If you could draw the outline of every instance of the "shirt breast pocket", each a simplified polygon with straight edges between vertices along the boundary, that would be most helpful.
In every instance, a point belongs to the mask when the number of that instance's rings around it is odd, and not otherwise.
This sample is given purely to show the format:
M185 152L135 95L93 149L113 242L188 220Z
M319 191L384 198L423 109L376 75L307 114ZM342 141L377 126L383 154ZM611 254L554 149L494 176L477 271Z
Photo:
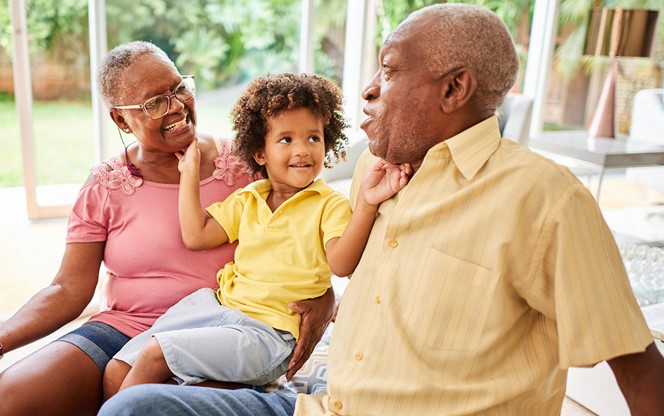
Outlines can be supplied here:
M411 311L402 315L406 331L410 332L414 340L416 349L453 350L467 351L476 349L483 334L490 310L491 299L495 289L496 281L491 270L440 251L434 248L429 248L415 269L406 289L409 293Z

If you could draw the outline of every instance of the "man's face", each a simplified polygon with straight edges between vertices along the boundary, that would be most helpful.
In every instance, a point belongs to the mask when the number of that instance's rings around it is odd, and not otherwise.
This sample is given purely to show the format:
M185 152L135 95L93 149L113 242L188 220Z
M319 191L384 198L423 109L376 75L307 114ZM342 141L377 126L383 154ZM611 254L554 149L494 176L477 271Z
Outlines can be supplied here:
M367 102L363 111L369 116L360 126L367 133L369 140L369 149L375 155L393 163L410 163L417 164L421 162L429 148L441 141L439 126L441 113L439 100L441 92L440 82L432 76L426 67L427 51L419 44L424 41L421 35L423 24L415 24L415 20L409 20L401 25L401 29L391 34L381 49L379 57L379 69L370 84L362 93L363 97Z

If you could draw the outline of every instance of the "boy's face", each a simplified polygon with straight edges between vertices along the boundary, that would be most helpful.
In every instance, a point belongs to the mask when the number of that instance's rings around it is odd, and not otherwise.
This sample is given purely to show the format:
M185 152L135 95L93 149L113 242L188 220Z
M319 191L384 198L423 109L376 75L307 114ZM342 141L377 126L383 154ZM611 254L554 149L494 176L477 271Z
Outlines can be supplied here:
M305 107L292 110L286 110L268 119L268 132L265 138L265 147L254 156L257 163L266 167L274 191L295 193L306 187L317 178L324 166L325 153L323 122Z

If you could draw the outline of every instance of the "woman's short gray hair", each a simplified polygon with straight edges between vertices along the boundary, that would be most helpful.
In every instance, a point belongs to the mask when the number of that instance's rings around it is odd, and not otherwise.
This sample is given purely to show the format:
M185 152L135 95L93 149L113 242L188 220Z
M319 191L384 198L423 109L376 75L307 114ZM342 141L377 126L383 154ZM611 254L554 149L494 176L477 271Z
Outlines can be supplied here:
M505 24L495 13L483 7L473 5L456 3L430 5L415 12L410 17L426 17L430 29L421 44L428 58L425 63L433 76L438 78L455 69L466 68L475 74L477 81L476 103L480 109L495 110L499 107L505 96L514 85L518 71L519 63L513 41Z
M119 45L112 49L102 60L97 72L98 89L105 103L109 108L118 105L126 104L119 102L127 93L127 88L122 81L127 70L142 57L146 55L156 55L171 63L175 70L175 65L165 52L154 44L144 41L133 41Z

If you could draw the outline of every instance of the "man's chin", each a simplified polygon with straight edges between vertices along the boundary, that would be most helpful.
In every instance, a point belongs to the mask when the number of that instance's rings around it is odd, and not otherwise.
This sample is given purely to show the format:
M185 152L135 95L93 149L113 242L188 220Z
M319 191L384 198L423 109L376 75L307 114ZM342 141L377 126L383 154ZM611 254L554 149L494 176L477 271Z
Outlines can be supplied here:
M374 141L370 138L369 137L368 144L368 148L371 154L377 157L385 159L384 158L384 156L378 147L376 146Z

